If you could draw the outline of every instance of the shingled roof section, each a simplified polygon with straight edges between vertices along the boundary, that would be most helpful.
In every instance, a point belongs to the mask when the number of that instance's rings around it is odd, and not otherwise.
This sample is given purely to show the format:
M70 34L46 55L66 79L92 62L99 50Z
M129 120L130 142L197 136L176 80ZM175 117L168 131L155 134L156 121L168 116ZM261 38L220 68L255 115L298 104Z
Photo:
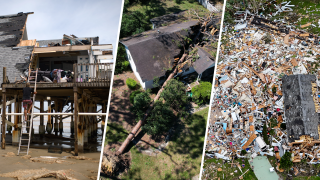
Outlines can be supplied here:
M24 71L28 68L30 61L32 53L34 47L32 46L25 46L23 47L12 47L14 48L8 47L0 47L0 84L4 83L3 82L3 67L6 67L7 72L7 76L11 84L17 80L21 80L20 75L22 75Z
M197 46L198 50L199 59L196 60L193 65L194 67L194 68L198 74L201 74L211 66L215 63L214 58L207 52L202 48Z
M143 81L147 81L152 80L156 77L160 77L165 75L166 71L171 69L173 66L174 58L180 56L182 53L182 48L183 44L178 43L183 38L187 37L191 37L195 35L194 28L198 23L196 20L187 22L174 24L170 26L162 27L129 37L121 39L120 42L126 46L130 51L132 58Z
M282 79L282 83L284 97L284 101L285 115L287 123L286 124L289 142L294 142L295 140L299 140L301 135L310 135L315 139L319 139L318 128L319 119L316 112L312 94L312 82L316 82L316 75L306 75L300 74L296 75L284 76Z
M20 13L16 14L3 16L0 16L0 46L13 47L20 43L20 39L21 40L23 35L23 31L25 26L28 14L31 14L29 13Z

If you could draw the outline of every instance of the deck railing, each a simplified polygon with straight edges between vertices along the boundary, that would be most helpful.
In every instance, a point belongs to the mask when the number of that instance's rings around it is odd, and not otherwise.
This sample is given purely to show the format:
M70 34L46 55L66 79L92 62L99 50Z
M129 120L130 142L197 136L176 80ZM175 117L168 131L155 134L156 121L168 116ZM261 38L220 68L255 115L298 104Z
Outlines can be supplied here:
M74 70L74 80L73 78L74 83L81 84L85 86L86 84L91 86L92 84L96 84L100 86L105 83L110 84L112 74L113 64L114 63L86 63L84 64L74 64L73 68Z

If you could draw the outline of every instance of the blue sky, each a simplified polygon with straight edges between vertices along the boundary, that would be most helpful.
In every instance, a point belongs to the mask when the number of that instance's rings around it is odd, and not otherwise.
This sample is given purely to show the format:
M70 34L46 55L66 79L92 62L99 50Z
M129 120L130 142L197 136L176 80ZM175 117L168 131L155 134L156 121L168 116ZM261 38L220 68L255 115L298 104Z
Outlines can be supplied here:
M79 37L99 36L99 44L113 44L114 50L118 40L119 25L122 7L122 0L98 0L94 1L84 0L70 0L66 1L56 0L45 1L41 0L30 0L26 1L20 0L1 1L0 11L0 15L15 14L19 12L33 12L35 13L28 16L27 27L28 39L46 40L51 39L61 39L64 33L68 35L73 34Z

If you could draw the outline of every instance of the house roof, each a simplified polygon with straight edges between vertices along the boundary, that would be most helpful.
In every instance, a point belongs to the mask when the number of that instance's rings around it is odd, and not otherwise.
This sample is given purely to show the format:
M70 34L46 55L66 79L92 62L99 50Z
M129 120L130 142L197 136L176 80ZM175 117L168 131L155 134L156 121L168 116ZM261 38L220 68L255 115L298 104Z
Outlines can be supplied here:
M162 27L144 32L136 35L121 39L120 42L126 46L129 50L132 58L137 68L137 70L143 82L147 81L152 80L156 77L160 77L165 75L166 71L171 69L173 66L174 58L180 56L182 52L182 44L181 40L185 37L191 37L194 33L192 27L198 24L198 21L194 20L186 22L179 23L164 27Z
M47 47L48 45L49 44L54 43L52 44L56 44L60 43L58 44L62 45L62 39L53 39L51 40L37 40L38 44L39 42L39 47ZM93 39L93 45L98 45L99 43L99 37L79 37L81 38L75 38L81 41L81 39L83 43L86 44L91 44L90 41L91 38ZM85 42L82 40L87 40L87 42Z
M199 56L199 59L196 60L193 65L195 70L199 74L203 73L203 72L215 63L214 58L207 52L202 48L200 47L196 47L198 48L198 52L197 52Z
M20 77L26 69L27 69L30 62L31 55L34 47L32 46L25 46L21 47L0 47L0 84L2 83L3 79L3 67L6 67L7 75L8 78L11 83L21 79Z
M28 14L32 14L30 13L19 13L17 14L1 16L0 17L0 46L4 46L11 47L16 46L20 41L22 39Z
M300 74L296 75L284 76L282 79L282 89L284 97L284 101L285 115L287 121L286 124L288 134L288 138L289 142L293 142L295 140L299 140L301 135L310 135L315 139L319 139L318 128L319 119L316 111L315 104L313 99L312 84L316 82L316 75L311 75Z
M154 28L158 28L162 26L168 26L169 24L176 23L184 21L185 21L188 19L184 16L185 12L186 11L182 11L178 12L161 16L151 19L150 21L154 26Z

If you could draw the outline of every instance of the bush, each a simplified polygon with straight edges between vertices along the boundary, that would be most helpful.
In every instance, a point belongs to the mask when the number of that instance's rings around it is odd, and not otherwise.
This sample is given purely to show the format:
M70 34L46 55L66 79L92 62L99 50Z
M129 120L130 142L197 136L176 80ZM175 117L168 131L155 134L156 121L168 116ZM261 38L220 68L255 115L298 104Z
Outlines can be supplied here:
M123 61L122 63L123 69L124 71L128 69L128 67L130 64L130 62L128 61Z
M247 154L247 151L246 150L242 150L241 153L241 155L243 155Z
M212 86L213 85L209 82L200 82L200 85L193 87L191 91L193 95L192 96L192 100L199 105L207 102L210 98Z
M139 90L135 90L137 91L133 91L130 95L130 101L132 105L134 103L134 99L136 95L140 94L142 92Z
M128 78L126 81L127 86L131 89L135 89L137 85L137 83L134 79Z

